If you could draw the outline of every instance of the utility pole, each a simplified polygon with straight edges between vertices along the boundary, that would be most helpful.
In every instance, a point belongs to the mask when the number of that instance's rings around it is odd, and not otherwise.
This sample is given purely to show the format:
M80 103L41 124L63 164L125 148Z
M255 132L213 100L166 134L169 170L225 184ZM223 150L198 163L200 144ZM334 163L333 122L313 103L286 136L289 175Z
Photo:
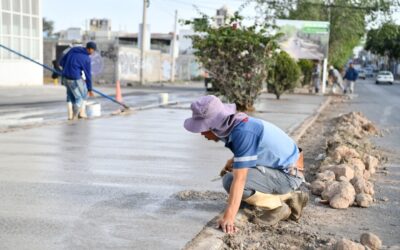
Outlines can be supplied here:
M323 64L323 69L322 82L322 86L321 91L323 95L326 91L326 83L328 76L328 60L329 50L325 59L324 57ZM328 0L328 13L329 29L329 33L330 35L331 25L331 10L332 0ZM329 42L328 43L329 45Z
M140 84L143 85L145 84L144 77L144 72L145 52L145 43L146 39L147 19L147 9L149 6L149 0L143 0L143 10L142 21L141 40L141 45L140 64Z
M174 26L173 39L171 45L172 45L171 56L172 61L171 62L171 74L170 78L171 82L174 82L175 80L175 70L176 60L175 56L176 52L177 31L178 13L177 9L176 11L175 9L175 19Z

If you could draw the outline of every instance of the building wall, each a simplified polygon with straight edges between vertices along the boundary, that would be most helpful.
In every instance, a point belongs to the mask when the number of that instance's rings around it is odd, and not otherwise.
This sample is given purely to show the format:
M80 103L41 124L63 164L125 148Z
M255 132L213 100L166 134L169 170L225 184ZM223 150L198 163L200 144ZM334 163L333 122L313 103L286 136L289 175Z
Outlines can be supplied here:
M93 75L93 82L101 84L113 84L119 79L122 85L131 84L135 84L140 82L140 50L132 46L122 45L114 41L98 41L97 44L99 54L95 63L92 64L92 69L94 69L93 65L102 66L98 73ZM170 80L171 72L171 55L157 50L146 51L146 59L144 63L145 71L145 82L162 82ZM199 76L201 71L193 55L181 55L176 60L176 74L175 78L177 81L182 80L192 80ZM46 40L44 43L45 53L44 58L45 64L52 66L52 60L56 58L56 51L55 47L60 44L55 41L50 41ZM44 71L45 76L49 79L51 73Z
M41 63L43 59L42 22L42 15L41 10L42 0L0 0L0 43L29 57ZM40 85L43 84L43 72L41 67L20 57L0 48L0 86Z

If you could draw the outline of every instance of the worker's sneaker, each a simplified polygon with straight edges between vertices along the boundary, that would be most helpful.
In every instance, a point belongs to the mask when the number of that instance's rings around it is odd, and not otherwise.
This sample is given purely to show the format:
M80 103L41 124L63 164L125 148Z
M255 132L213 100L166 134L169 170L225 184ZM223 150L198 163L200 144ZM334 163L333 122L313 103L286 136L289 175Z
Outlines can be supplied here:
M263 212L261 215L254 217L253 221L257 224L271 226L276 225L279 221L286 220L290 217L291 213L291 209L289 207L286 203L282 203L282 206L272 210L263 210Z
M308 193L301 191L295 191L297 192L293 192L291 196L286 202L290 208L291 209L291 213L290 218L291 219L295 221L298 221L302 215L303 208L305 207L308 202L309 198L309 197Z

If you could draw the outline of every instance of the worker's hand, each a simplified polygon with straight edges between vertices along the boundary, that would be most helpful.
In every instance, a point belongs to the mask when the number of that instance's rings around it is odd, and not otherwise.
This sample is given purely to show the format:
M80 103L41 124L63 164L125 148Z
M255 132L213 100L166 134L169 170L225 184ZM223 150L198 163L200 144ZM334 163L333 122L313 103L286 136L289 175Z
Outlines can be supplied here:
M232 158L228 160L225 165L223 169L221 170L220 175L221 177L225 175L226 173L231 172L232 172L233 164L233 158Z
M93 91L88 91L88 96L90 97L94 97L94 95Z
M221 228L224 233L232 234L238 232L238 228L234 225L234 218L228 218L222 217L224 218L220 218L217 223L217 228Z

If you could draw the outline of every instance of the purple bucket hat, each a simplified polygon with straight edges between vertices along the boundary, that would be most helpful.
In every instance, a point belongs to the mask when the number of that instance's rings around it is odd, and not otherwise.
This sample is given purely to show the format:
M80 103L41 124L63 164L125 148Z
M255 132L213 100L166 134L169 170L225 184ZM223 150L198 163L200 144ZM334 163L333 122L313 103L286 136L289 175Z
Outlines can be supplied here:
M213 95L207 95L209 96L204 96L195 101L191 105L192 117L185 120L184 125L185 129L191 132L195 133L199 133L207 131L218 128L222 125L228 116L234 115L236 112L236 104L223 104L220 99Z

